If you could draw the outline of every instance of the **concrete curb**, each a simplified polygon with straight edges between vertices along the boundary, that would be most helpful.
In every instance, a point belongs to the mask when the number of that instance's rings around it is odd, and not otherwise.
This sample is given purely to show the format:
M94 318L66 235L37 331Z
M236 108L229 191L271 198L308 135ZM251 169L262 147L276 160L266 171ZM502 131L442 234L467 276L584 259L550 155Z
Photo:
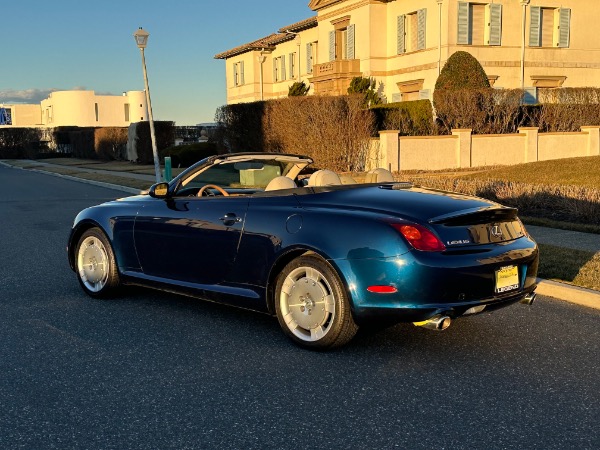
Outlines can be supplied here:
M600 292L588 289L548 280L538 279L538 286L535 293L542 295L565 301L587 307L596 309L600 309Z
M87 184L94 185L111 189L122 191L131 194L137 195L141 193L141 190L124 186L98 181L81 178L68 175L45 171L42 169L25 169L21 167L13 166L4 162L0 161L0 165L11 168L30 171L58 177Z
M600 309L600 292L558 282L542 279L538 279L538 286L535 293L545 296L583 306L596 309ZM67 175L44 171L43 169L26 169L8 164L0 161L0 165L12 168L37 172L55 176L75 181L122 191L131 194L137 195L143 192L138 189L121 186L103 182L85 179Z

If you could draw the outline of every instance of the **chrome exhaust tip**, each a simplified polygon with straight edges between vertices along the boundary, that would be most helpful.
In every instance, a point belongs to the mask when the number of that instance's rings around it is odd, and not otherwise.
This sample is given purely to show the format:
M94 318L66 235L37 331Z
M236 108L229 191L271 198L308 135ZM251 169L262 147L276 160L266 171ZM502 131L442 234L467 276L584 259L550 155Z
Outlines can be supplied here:
M530 306L533 304L536 298L537 294L535 292L531 292L533 293L526 294L524 298L521 301L520 299L520 303Z
M435 316L425 321L419 322L413 322L414 325L417 326L436 331L442 331L447 329L451 325L452 321L451 317L445 316Z

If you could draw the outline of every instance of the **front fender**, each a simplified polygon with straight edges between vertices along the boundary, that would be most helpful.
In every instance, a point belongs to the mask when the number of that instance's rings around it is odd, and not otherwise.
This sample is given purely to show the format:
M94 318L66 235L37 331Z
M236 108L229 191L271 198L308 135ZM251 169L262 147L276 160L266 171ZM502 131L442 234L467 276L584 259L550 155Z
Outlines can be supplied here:
M140 270L140 265L134 245L133 234L133 230L136 214L123 215L117 208L100 205L99 206L88 208L80 212L76 217L68 239L67 249L69 264L72 270L75 270L75 250L78 242L84 232L89 229L95 227L100 228L107 237L113 249L119 272L130 270Z

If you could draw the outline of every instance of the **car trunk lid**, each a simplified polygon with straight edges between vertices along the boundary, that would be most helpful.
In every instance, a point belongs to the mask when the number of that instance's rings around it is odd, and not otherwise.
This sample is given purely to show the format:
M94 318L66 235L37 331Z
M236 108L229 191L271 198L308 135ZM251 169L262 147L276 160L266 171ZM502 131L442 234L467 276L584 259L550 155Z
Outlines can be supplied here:
M436 231L447 248L472 245L482 245L512 241L526 235L526 231L517 216L517 209L498 205L484 208L467 209L446 214L431 218L428 221L431 227Z

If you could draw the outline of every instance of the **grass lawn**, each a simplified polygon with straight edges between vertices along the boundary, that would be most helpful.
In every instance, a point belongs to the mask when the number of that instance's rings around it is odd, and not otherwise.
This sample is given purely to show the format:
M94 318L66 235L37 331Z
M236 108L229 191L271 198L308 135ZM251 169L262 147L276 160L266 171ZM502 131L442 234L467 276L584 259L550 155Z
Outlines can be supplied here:
M556 246L545 244L539 244L540 252L540 264L538 276L542 278L570 283L582 287L598 290L600 290L600 253L596 253L579 250L567 249Z
M593 156L546 161L542 161L498 168L465 175L457 173L461 178L472 179L485 179L506 180L530 184L549 185L577 186L600 189L600 156Z

